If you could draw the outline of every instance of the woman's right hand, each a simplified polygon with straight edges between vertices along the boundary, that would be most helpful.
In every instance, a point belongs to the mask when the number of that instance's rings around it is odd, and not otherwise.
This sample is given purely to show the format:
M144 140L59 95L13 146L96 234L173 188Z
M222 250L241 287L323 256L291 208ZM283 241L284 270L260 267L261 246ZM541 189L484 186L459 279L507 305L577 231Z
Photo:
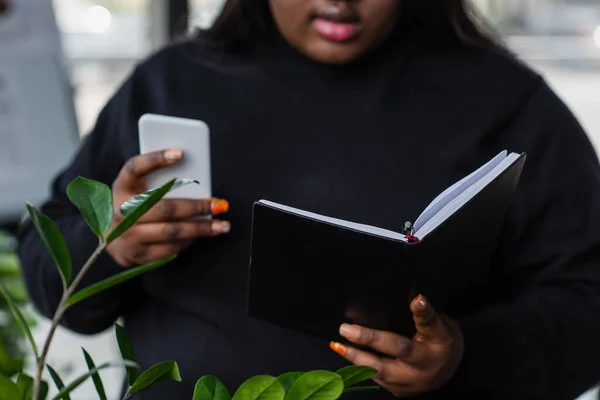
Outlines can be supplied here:
M120 266L127 268L161 259L180 252L191 244L193 240L199 237L210 237L229 233L230 227L229 222L213 219L189 220L193 217L221 214L228 211L229 206L227 201L218 199L163 199L151 209L132 227L108 245L107 251ZM183 153L178 148L135 156L126 162L112 186L114 207L113 223L115 227L123 218L120 212L121 205L126 201L146 191L146 176L155 170L173 165L181 159Z

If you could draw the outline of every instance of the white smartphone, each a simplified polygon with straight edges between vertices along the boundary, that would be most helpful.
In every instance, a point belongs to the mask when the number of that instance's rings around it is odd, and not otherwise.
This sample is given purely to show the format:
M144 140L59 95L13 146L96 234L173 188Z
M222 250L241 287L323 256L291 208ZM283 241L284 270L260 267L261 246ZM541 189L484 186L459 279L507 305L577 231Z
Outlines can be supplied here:
M164 198L189 198L193 199L208 198L212 197L211 166L210 141L210 131L208 126L204 121L153 114L143 114L138 122L140 154L145 154L156 151L160 151L172 148L180 148L183 153L182 160L175 165L157 170L149 175L147 181L147 190L161 186L174 178L181 179L195 179L200 184L193 184L178 188L167 194Z

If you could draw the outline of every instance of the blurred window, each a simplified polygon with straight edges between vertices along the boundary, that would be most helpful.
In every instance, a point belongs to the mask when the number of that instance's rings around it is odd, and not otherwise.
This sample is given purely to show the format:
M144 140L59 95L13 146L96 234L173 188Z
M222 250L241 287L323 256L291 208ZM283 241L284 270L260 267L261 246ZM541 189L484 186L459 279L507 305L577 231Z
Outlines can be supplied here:
M75 90L75 105L81 134L85 134L89 132L100 110L131 70L137 61L145 57L151 50L151 42L149 38L149 0L53 0L57 23L61 32L62 45L70 72L71 80Z
M193 28L209 28L224 4L224 0L190 0L190 26Z

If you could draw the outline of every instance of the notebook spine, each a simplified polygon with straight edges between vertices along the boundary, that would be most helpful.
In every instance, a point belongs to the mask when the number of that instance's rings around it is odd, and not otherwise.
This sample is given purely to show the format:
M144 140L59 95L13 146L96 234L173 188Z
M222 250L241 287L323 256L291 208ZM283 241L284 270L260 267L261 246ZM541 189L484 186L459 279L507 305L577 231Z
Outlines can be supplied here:
M420 241L418 237L414 235L414 225L411 221L407 221L404 225L402 232L401 233L406 236L405 237L408 243L416 243Z

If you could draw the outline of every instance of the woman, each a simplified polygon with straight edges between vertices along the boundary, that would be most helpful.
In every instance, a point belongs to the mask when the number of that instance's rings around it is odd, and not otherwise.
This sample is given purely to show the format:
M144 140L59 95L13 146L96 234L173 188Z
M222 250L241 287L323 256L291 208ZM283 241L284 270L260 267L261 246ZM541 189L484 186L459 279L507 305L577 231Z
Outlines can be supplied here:
M263 197L323 214L394 229L424 208L433 196L504 149L528 153L528 161L508 217L495 260L495 276L486 289L468 294L460 315L440 316L422 295L410 303L418 333L413 339L344 324L339 330L348 340L373 351L333 343L331 348L353 363L371 365L380 370L376 381L387 390L358 394L356 398L403 397L517 399L572 399L594 385L600 375L600 170L594 150L576 120L538 75L519 63L477 27L465 1L377 0L229 0L213 27L192 40L170 45L141 64L105 108L77 155L54 182L52 195L42 210L58 223L69 244L75 266L80 266L96 246L95 240L65 194L65 186L78 175L112 184L116 206L144 189L144 175L186 157L178 148L138 157L137 119L149 112L204 120L211 128L214 193L227 200L163 201L109 249L87 278L86 285L130 267L180 252L175 263L129 284L83 302L65 315L64 326L87 335L105 330L123 315L142 368L170 358L180 363L184 384L164 383L140 396L142 400L190 398L197 376L215 374L233 389L249 376L319 368L334 369L348 364L321 341L248 318L245 314L247 267L252 202ZM36 233L30 228L21 239L21 255L32 299L43 313L50 316L59 300L61 284L51 259ZM213 221L185 221L186 216L215 214Z

